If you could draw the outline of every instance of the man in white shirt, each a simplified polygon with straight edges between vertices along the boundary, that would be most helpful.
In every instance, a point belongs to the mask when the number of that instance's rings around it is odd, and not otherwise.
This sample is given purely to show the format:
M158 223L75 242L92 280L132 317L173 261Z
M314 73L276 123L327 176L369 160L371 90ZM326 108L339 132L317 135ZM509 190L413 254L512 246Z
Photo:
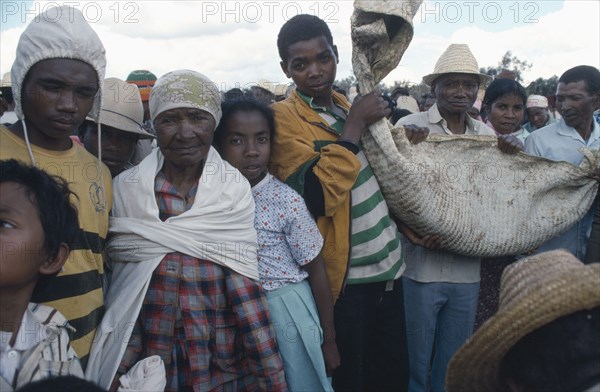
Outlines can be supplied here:
M403 282L409 356L409 391L426 391L429 385L431 391L443 391L446 368L451 357L472 333L476 314L480 276L480 258L465 256L437 249L438 238L434 236L420 237L401 222L397 222L402 235L402 245L405 250L406 269L402 278ZM467 112L474 105L480 85L490 81L491 77L479 73L477 62L466 44L453 44L440 56L433 73L424 77L423 81L431 87L437 101L429 110L409 115L400 119L397 124L424 133L456 135L495 135L494 131L485 124L470 117ZM499 148L506 153L516 152L520 145L514 136L506 135L499 138ZM436 351L432 360L432 351Z
M594 117L594 111L600 107L600 72L596 67L582 65L567 70L559 79L556 94L556 105L563 118L558 121L542 128L531 134L525 142L525 152L530 155L538 156L558 161L566 161L579 166L584 159L584 155L579 151L580 147L598 151L600 147L600 128ZM586 251L586 247L589 240L594 212L597 207L596 202L581 220L564 233L551 239L539 247L536 252L542 252L562 248L566 249L583 261Z

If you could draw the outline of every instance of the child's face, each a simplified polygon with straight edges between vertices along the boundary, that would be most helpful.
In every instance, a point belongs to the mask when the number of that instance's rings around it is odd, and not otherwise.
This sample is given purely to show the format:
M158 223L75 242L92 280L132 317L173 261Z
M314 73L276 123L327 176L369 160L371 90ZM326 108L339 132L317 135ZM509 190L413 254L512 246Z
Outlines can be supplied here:
M270 138L269 125L265 117L259 111L237 111L228 118L222 138L222 152L224 159L238 169L249 181L252 186L256 185L259 182L265 177L268 171L268 164L270 157Z
M45 236L38 213L38 207L34 204L22 185L12 182L2 182L0 186L0 250L1 254L0 263L0 288L12 287L19 288L36 281L42 265L47 259L44 249L44 242Z
M125 170L134 153L138 138L136 134L105 125L102 125L102 162L107 165L113 178ZM94 129L89 129L83 136L83 144L88 151L98 157L98 134L94 124Z
M314 98L314 102L322 106L328 106L332 93L332 87L336 78L337 64L337 48L329 44L324 36L319 36L309 40L301 41L293 44L288 47L288 58L287 62L281 62L282 69L288 78L292 78L300 92L305 94Z

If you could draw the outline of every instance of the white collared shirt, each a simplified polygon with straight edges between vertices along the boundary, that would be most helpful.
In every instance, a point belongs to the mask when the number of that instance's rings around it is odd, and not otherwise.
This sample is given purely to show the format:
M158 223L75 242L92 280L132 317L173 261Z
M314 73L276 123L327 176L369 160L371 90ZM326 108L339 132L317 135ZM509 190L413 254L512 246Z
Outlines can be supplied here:
M596 121L593 122L593 129L587 141L585 141L577 131L565 123L564 118L556 122L533 132L525 141L525 152L530 155L543 157L557 161L566 161L579 166L585 157L578 149L584 147L589 149L596 150L600 148L600 128Z
M579 166L585 157L578 149L583 147L593 150L600 150L600 128L597 122L593 121L593 130L586 142L575 129L566 125L564 118L556 122L533 132L525 141L525 152L530 155L543 157L557 161L566 161ZM591 231L591 227L595 210L595 204L590 209L582 219L565 232L549 240L538 248L536 253L562 248L567 249L582 261L585 256Z
M428 127L430 131L430 134L441 134L456 135L447 127L447 121L442 117L436 104L434 104L428 111L415 113L409 115L402 118L395 124L396 126L403 125L413 124L419 127ZM496 135L493 130L482 122L473 119L467 115L465 116L466 126L465 135Z
M29 308L25 310L13 347L9 344L13 334L9 332L0 331L0 377L4 378L9 384L12 383L16 370L20 368L21 357L24 352L34 347L44 339L44 331L43 327L35 317Z

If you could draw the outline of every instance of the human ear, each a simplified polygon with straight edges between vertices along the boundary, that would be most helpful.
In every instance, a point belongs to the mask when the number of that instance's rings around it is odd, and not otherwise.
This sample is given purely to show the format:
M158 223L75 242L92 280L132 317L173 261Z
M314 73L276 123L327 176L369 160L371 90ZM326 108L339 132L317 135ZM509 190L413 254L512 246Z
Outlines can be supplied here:
M67 260L70 253L70 249L68 245L64 242L59 245L58 252L54 258L50 257L40 266L39 273L43 275L52 275L58 273L62 268Z
M333 45L332 50L333 48L333 52L336 58L336 64L340 63L339 62L339 59L338 50L336 45Z
M291 76L289 72L288 71L287 62L283 61L281 61L280 64L280 66L283 72L286 76L287 78L291 78Z
M594 95L594 101L595 101L593 106L594 108L594 110L598 110L600 107L600 92Z

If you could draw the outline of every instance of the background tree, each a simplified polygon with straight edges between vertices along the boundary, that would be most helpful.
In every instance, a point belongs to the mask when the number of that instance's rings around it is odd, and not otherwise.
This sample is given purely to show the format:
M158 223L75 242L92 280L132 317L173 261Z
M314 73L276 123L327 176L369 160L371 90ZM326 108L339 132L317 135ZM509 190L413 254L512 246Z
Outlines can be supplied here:
M489 66L486 68L480 68L480 73L482 73L495 77L499 74L504 70L511 71L515 76L516 81L520 83L523 81L523 73L531 69L532 64L524 60L521 60L515 56L513 56L511 51L507 51L504 55L500 61L497 66Z
M528 95L535 94L545 96L551 96L555 95L558 82L558 77L559 76L555 75L548 79L539 78L529 84L526 88Z

